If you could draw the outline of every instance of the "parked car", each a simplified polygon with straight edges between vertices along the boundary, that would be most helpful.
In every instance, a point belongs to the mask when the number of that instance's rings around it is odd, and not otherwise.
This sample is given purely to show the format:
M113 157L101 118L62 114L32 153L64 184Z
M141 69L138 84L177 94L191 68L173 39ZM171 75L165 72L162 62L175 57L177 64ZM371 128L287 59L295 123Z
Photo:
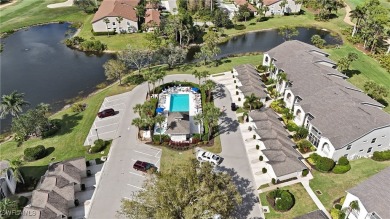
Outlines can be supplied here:
M218 165L222 163L223 159L223 158L218 155L212 153L207 151L199 150L197 153L197 160L201 162L209 162L213 165Z
M137 160L134 164L133 167L135 170L145 172L145 173L149 171L149 170L153 172L156 172L157 171L157 167L150 163Z
M99 118L103 118L115 115L115 113L114 109L110 108L109 109L105 109L97 114Z
M235 103L231 103L231 109L232 111L236 111L237 109L237 107Z

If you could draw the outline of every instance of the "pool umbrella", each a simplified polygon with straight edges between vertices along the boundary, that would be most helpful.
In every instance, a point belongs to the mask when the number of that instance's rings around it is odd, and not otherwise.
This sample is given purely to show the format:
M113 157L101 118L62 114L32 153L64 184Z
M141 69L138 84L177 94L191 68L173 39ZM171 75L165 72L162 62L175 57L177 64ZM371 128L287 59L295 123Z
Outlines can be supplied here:
M158 113L162 113L164 110L165 109L160 107L156 109L157 114Z
M192 90L196 92L200 91L199 90L199 88L193 87Z

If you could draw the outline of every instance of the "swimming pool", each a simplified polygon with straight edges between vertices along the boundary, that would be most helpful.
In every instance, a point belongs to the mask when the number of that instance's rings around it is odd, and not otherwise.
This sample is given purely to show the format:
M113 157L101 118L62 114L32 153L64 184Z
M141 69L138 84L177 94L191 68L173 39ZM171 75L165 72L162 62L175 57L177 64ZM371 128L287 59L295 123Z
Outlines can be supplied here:
M189 110L189 94L171 94L170 101L170 112L188 112Z

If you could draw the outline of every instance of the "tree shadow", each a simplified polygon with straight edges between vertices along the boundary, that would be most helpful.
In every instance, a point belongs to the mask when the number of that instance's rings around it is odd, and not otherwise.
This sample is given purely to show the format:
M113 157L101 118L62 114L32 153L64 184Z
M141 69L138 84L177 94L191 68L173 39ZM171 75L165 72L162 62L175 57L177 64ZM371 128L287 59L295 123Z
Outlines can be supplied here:
M47 148L46 149L46 157L53 153L55 150L55 148L53 147L49 147Z
M226 113L223 113L223 117L221 117L221 123L217 126L219 127L218 132L216 135L216 136L220 135L224 133L235 132L237 131L239 126L239 122L237 120L233 120L233 119L227 116L226 117Z
M222 99L222 98L226 97L226 92L223 85L219 84L218 83L213 93L213 99L218 99L216 98Z
M48 167L49 166L46 165L42 166L23 166L19 169L23 177L24 181L24 183L17 183L16 192L19 193L24 192L28 192L34 190L40 179L45 173Z
M232 177L232 181L234 182L237 187L238 192L241 194L242 200L242 204L236 207L233 212L231 216L233 217L231 218L250 218L247 216L249 216L252 210L255 206L259 204L259 199L249 179L239 176L237 172L234 168L228 168L223 166L219 166L218 168L217 166L218 171L224 172L228 174ZM252 219L260 219L260 217L255 217Z
M79 121L84 117L79 113L78 113L70 115L68 114L63 115L61 119L55 119L54 121L58 122L60 125L61 126L59 131L54 135L52 137L66 134L71 133L75 126L76 127L79 123Z
M359 70L354 70L356 69L352 70L345 70L341 73L344 73L346 76L351 77L355 75L357 75L361 74L361 71Z
M377 101L386 107L390 105L389 104L385 99L381 98L377 100Z

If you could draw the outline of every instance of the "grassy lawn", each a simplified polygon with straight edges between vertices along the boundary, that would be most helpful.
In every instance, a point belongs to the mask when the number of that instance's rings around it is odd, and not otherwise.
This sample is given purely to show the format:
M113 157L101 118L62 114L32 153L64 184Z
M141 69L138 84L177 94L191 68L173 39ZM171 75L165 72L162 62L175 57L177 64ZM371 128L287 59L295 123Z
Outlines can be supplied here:
M261 202L263 206L269 206L270 212L265 214L265 218L270 219L279 219L281 218L286 219L290 219L303 215L312 211L316 210L317 208L315 204L307 193L303 186L300 184L295 184L290 186L284 187L281 189L288 190L294 195L295 200L295 204L289 211L285 212L278 212L273 209L268 203L266 199L266 194L269 192L263 193L261 193L260 196Z
M369 177L379 172L390 165L390 161L382 162L378 162L368 159L363 158L356 160L350 162L352 167L350 171L344 174L323 173L313 170L314 179L310 181L310 185L313 191L319 190L324 194L320 195L317 195L318 197L327 209L330 210L333 205L333 201L341 197L346 195L345 191L355 186Z
M234 57L226 58L222 59L220 64L217 66L215 66L215 62L212 63L205 66L206 65L197 66L194 63L184 64L176 68L170 70L166 69L167 74L191 74L194 70L201 71L209 71L210 74L215 74L228 71L231 71L233 67L239 65L243 64L247 64L258 65L262 63L263 56L262 54L260 55L253 55Z
M171 149L167 147L161 147L162 151L161 161L160 159L161 166L160 167L161 171L167 171L179 165L184 165L188 163L192 158L195 158L195 151L194 149L185 151L178 151ZM223 150L222 149L219 136L217 136L214 141L214 145L210 147L203 147L203 149L210 151L214 153L219 153Z
M3 32L11 30L36 24L43 23L59 21L67 21L71 22L78 21L82 22L85 18L86 14L76 7L71 7L52 9L47 8L47 5L53 3L64 2L64 0L21 0L16 3L10 6L0 9L0 22L1 20L0 32Z
M364 90L364 83L367 81L372 80L379 84L382 84L390 90L390 74L384 69L380 65L376 60L361 52L353 46L347 43L339 49L330 49L325 51L331 54L330 58L335 61L339 60L342 57L346 57L349 52L353 52L357 53L359 57L357 61L354 61L351 65L352 70L350 75L349 81L356 86L363 90ZM390 113L390 106L386 106L385 111ZM384 99L390 104L390 96L389 96Z
M51 162L64 160L76 157L85 156L87 160L94 159L103 156L102 154L87 154L83 144L96 116L98 110L105 97L131 90L133 86L124 87L115 85L87 98L83 102L87 103L87 109L81 113L74 113L69 109L64 110L52 116L51 119L57 119L61 120L61 128L59 132L52 137L44 139L37 138L28 140L18 147L15 141L4 142L0 146L0 160L7 159L13 159L22 157L24 149L38 145L43 145L47 148L52 148L53 150L49 155L42 159L32 162L27 162L23 172L29 175L39 175L40 173L44 174L44 167ZM108 155L109 147L106 147L104 155Z
M92 26L91 21L93 17L93 15L87 15L83 23L80 33L77 35L86 39L91 39L91 37L93 37L97 40L99 40L107 45L108 50L115 51L117 51L122 50L126 48L128 44L130 44L135 48L145 48L148 46L148 42L145 38L145 33L122 34L118 34L110 36L105 35L103 36L94 36L91 31L92 30Z
M312 27L323 28L328 29L340 34L341 29L348 26L342 21L345 15L345 11L346 10L342 9L337 12L338 17L327 22L315 21L314 18L314 14L304 8L302 9L305 10L305 14L301 15L280 16L276 16L272 18L267 21L261 22L256 22L257 17L250 20L246 22L237 22L237 24L244 24L247 28L243 30L237 30L233 28L224 30L224 33L228 35L233 35L242 34L249 31L256 31L260 30L277 28L286 25L298 27Z

